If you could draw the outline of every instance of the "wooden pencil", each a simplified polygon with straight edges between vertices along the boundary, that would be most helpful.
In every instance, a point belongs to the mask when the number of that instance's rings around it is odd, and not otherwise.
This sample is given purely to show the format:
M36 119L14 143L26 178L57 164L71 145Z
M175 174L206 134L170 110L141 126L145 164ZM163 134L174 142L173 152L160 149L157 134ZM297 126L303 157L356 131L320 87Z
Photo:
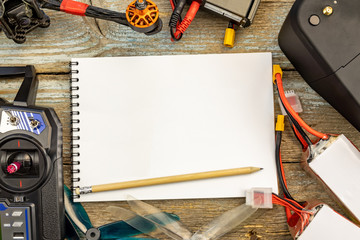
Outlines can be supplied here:
M254 167L244 167L242 168L237 168L221 170L211 171L206 172L194 173L179 175L170 176L154 178L130 181L114 183L97 185L85 187L78 188L75 190L76 194L85 194L93 192L99 192L116 190L132 188L148 186L164 184L189 181L204 179L215 178L238 175L249 174L262 170L262 168Z

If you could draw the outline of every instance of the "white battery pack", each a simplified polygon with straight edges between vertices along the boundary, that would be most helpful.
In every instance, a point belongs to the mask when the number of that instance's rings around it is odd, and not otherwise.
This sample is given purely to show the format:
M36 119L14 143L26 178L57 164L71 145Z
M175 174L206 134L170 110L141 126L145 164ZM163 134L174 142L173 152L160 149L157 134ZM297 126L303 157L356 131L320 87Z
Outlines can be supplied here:
M307 155L303 160L302 163L303 168L319 180L325 187L335 200L347 212L349 216L355 223L360 224L360 206L359 202L360 196L360 151L343 135L338 136L332 136L327 140L320 140L317 144L313 146L313 156L311 160Z
M326 204L317 206L317 211L312 218L309 224L302 233L297 235L295 238L297 240L312 240L316 239L337 240L341 239L344 240L360 239L360 228L336 212L327 205Z

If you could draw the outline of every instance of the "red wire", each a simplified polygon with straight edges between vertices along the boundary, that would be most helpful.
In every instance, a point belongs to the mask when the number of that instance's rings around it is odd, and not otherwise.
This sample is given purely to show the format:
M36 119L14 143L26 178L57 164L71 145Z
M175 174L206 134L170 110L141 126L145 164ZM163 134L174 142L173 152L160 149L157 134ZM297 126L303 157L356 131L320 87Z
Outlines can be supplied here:
M289 207L289 208L295 212L302 212L302 210L298 209L292 205L292 204L288 202L283 199L282 199L275 195L273 195L273 203L281 203L280 205ZM286 200L288 200L287 198Z
M295 133L297 137L300 141L303 147L303 150L307 149L308 145L306 141L305 140L298 131L295 127L293 127L294 133Z
M307 215L312 215L312 213L311 212L298 209L299 208L301 208L302 209L303 207L295 201L287 198L282 199L277 196L273 194L273 203L279 205L283 206L285 207L287 219L289 220L292 215L291 212L292 211L298 215L299 215L301 221L302 227L303 228L304 219L302 215L306 215L306 221L305 224L309 223L308 222L308 217ZM294 207L295 204L298 208ZM293 203L293 206L291 203ZM286 201L290 201L288 202Z
M294 205L302 209L304 208L297 202L291 199L288 199L284 194L284 200L283 200L275 195L273 195L273 203L281 205L285 207L286 215L288 222L292 215L291 212L292 211L299 216L301 223L300 234L304 229L304 228L309 222L309 216L313 213L306 211L300 210L293 206ZM288 102L285 96L284 91L282 84L281 74L276 74L277 84L280 96L283 102L285 107L289 112L302 127L310 133L321 138L326 139L328 138L328 135L318 132L309 127L298 115L292 108ZM281 152L279 152L281 174L286 188L287 188L287 184L286 180L283 166L281 158ZM308 145L296 128L293 128L295 133L301 142L305 149ZM288 203L291 202L292 204Z
M169 0L173 11L174 11L175 7L173 0ZM175 32L174 36L178 39L179 38L179 34L176 34ZM178 20L176 27L177 29L179 27L180 23ZM171 41L174 41L172 38Z
M182 22L178 25L176 30L177 30L174 35L177 37L182 33L184 33L191 23L199 9L200 5L200 3L196 1L193 1L190 6L190 7L185 16Z
M303 208L303 206L297 202L295 200L286 198L286 200L287 200L291 202L295 205L300 208Z
M297 208L288 202L286 201L289 201L293 203L297 206L301 208L303 208L301 205L294 201L290 199L286 198L282 199L277 196L273 194L272 199L273 203L276 204L280 205L285 207L287 215L287 217L288 221L291 216L291 214L290 210L291 210L296 214L298 215L301 223L299 232L302 233L306 225L307 226L309 223L310 215L314 214L313 213L306 210L301 210Z
M299 116L293 109L287 100L284 93L283 85L281 77L282 76L278 73L275 77L276 77L276 82L280 96L285 108L287 109L292 116L299 124L302 127L308 132L313 135L322 139L328 139L329 137L328 135L317 131L313 129L302 120Z
M280 161L280 165L282 177L286 188L287 188L287 184L284 171L282 162L281 157L281 152L279 152ZM289 208L285 207L286 216L288 220L289 220L291 216L291 212ZM284 193L284 198L286 198L286 196ZM286 199L289 200L291 199Z
M175 8L175 6L172 0L169 0L171 5L173 11Z
M281 150L279 153L280 160L279 158L280 162L279 165L280 163L280 165L282 177L286 188L287 188L287 184L284 171L282 162L281 157ZM289 220L292 214L291 213L290 209L287 207L285 207L285 209L287 220ZM284 198L286 198L286 196L284 193Z
M291 216L291 212L289 208L285 208L286 215L288 222L289 220L290 219L292 215Z

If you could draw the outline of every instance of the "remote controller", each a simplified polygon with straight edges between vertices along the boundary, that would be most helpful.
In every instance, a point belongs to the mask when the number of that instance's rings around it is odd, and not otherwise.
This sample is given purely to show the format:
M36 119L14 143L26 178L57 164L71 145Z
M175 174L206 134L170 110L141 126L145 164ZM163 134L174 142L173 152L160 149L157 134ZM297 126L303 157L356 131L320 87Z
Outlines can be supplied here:
M25 75L24 80L12 104L0 98L0 220L1 234L0 239L9 240L36 240L49 239L54 240L63 239L64 225L64 198L62 164L62 127L59 119L52 108L41 107L35 106L35 101L37 85L35 70L33 66L24 67L0 67L0 76L6 76Z

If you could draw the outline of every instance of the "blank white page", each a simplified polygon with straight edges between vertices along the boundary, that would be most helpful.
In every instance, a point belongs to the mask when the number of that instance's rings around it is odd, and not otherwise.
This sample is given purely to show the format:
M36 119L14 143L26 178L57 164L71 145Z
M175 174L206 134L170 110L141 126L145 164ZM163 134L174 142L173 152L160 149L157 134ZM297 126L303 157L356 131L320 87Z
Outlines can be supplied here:
M79 168L81 173L73 175L81 180L76 186L86 186L191 173L251 166L265 168L261 171L246 175L177 183L82 195L79 201L101 201L124 200L127 193L139 199L177 199L198 198L245 197L245 190L254 187L270 187L277 193L277 183L274 152L274 115L271 53L254 53L250 54L225 54L101 58L72 59L80 64L72 69L78 70L78 74L73 74L73 78L79 78L79 82L72 85L78 88L79 99L72 100L81 104L72 110L81 112L79 116L73 116L80 119L80 132L73 135L80 135L80 140L73 142L80 145Z

